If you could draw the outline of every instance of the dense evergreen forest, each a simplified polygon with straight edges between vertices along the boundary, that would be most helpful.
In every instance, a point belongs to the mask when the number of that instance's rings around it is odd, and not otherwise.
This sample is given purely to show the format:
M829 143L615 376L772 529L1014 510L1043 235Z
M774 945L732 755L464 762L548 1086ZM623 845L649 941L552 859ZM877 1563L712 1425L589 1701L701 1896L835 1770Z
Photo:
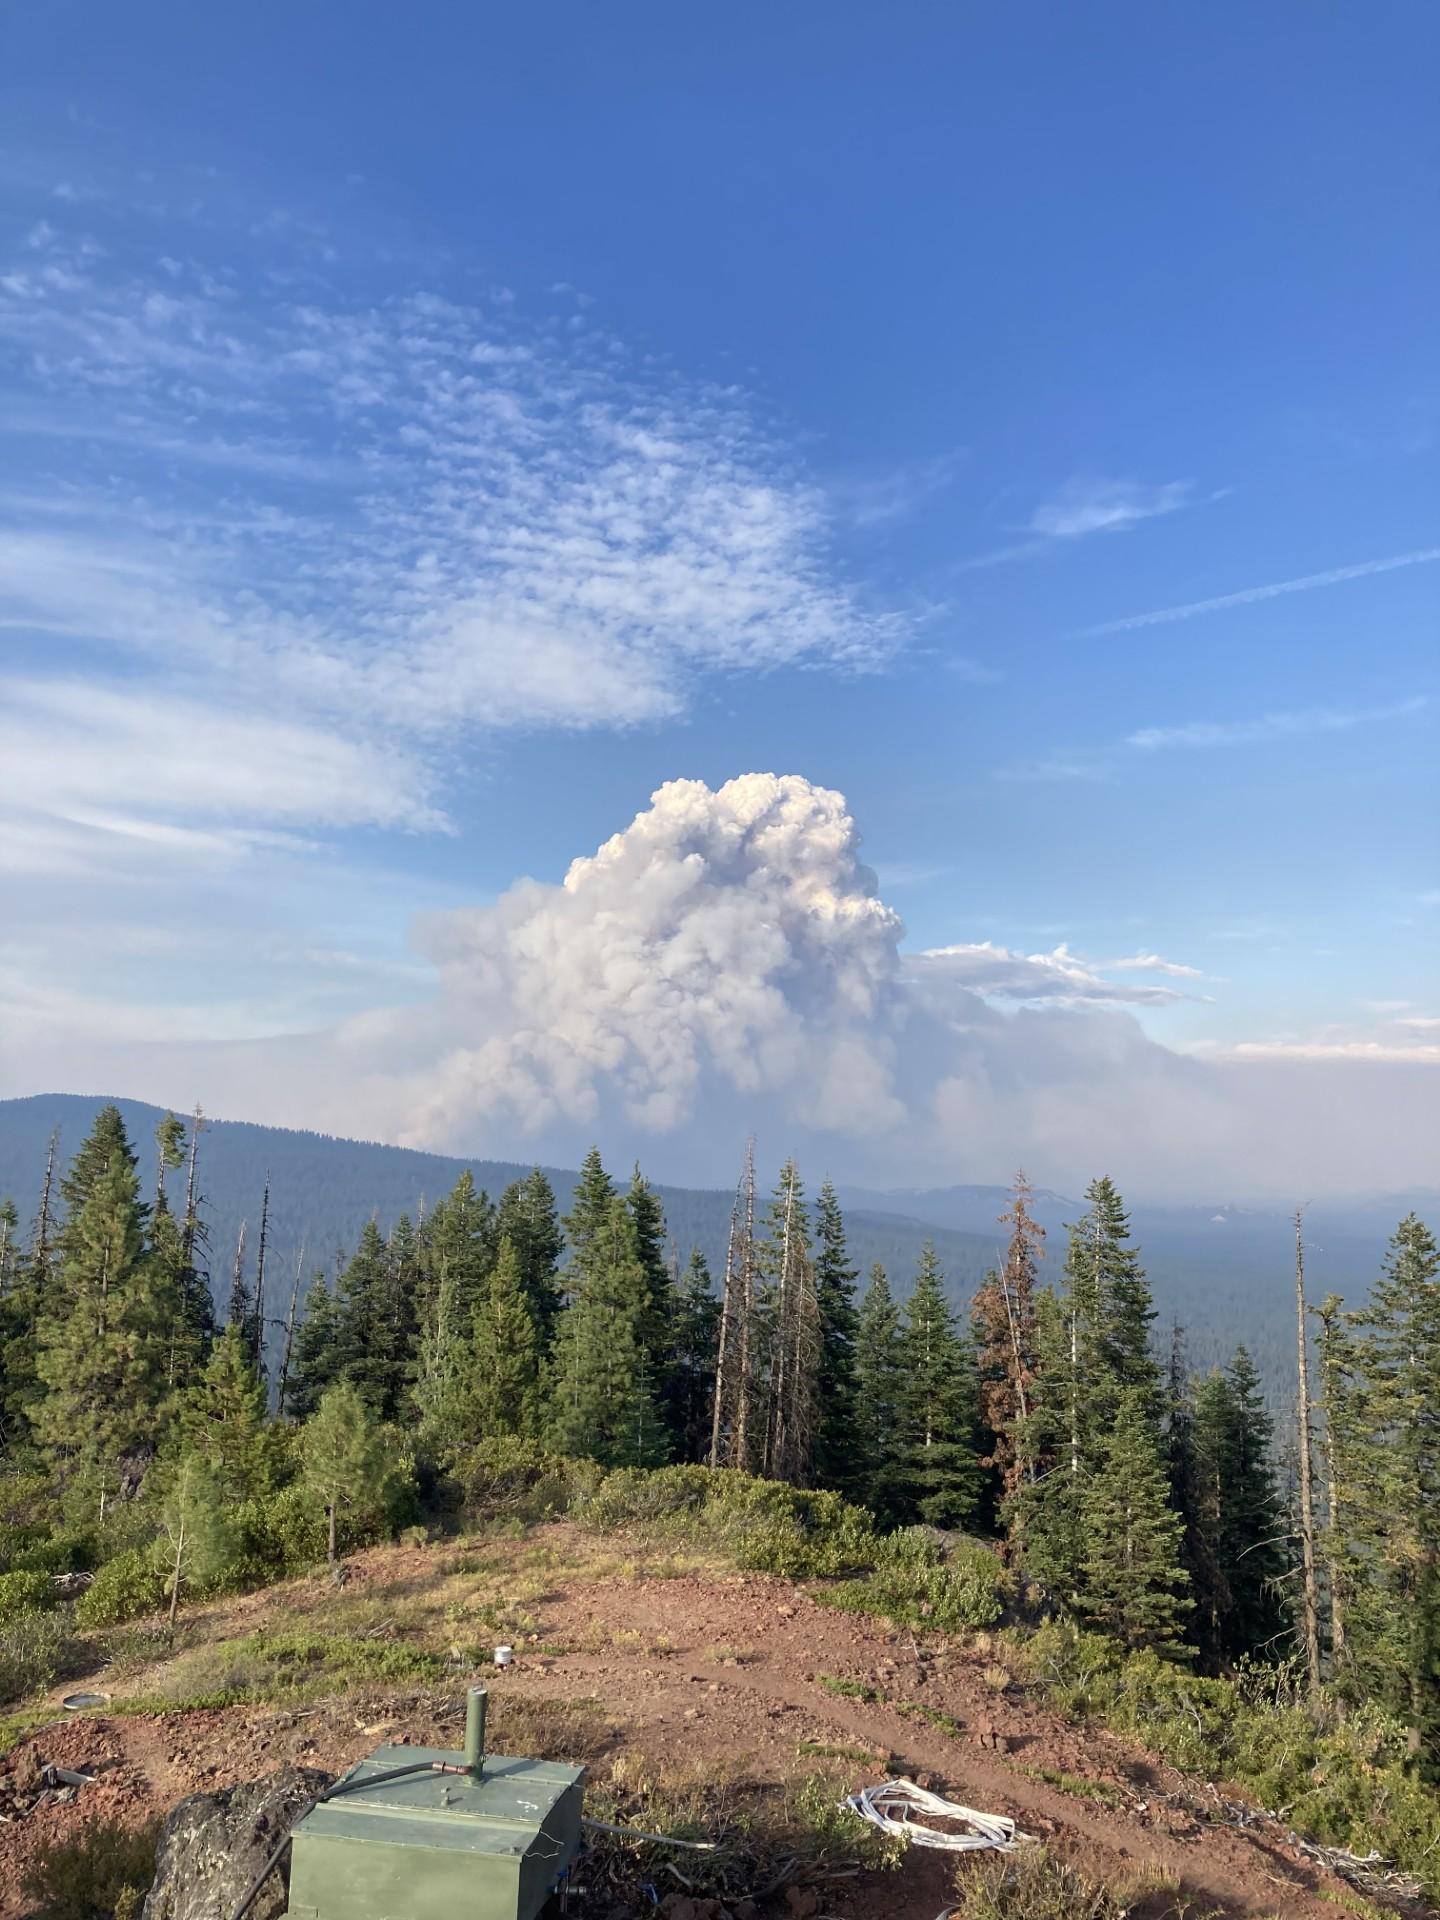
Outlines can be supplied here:
M492 1200L467 1171L421 1215L365 1226L348 1257L299 1304L294 1278L271 1265L267 1202L220 1288L203 1202L206 1129L166 1114L141 1160L116 1107L105 1108L68 1164L51 1149L27 1218L11 1200L0 1209L0 1517L10 1577L98 1566L94 1590L178 1607L187 1588L250 1582L445 1503L447 1481L479 1445L634 1469L691 1461L845 1495L894 1528L917 1525L989 1535L1020 1581L1059 1612L1136 1650L1211 1673L1292 1662L1310 1690L1384 1707L1413 1727L1418 1766L1440 1770L1440 1252L1417 1215L1400 1221L1366 1299L1310 1298L1297 1218L1295 1320L1303 1361L1298 1417L1275 1424L1244 1344L1222 1366L1192 1371L1179 1333L1158 1354L1152 1289L1121 1196L1106 1177L1092 1182L1062 1244L1050 1244L1021 1176L1009 1198L995 1262L958 1312L935 1247L923 1247L913 1275L859 1269L838 1195L827 1182L812 1196L793 1162L767 1197L746 1159L719 1262L675 1247L660 1198L638 1169L618 1181L592 1150L563 1211L542 1169L518 1175Z
M248 1123L206 1119L202 1188L215 1296L222 1310L242 1225L247 1265L253 1268L262 1200L268 1184L267 1248L274 1286L289 1286L300 1273L302 1298L316 1270L334 1277L372 1217L387 1238L403 1213L419 1220L469 1167L477 1184L495 1195L530 1171L527 1164L453 1157ZM1151 1206L1132 1212L1155 1298L1162 1347L1177 1322L1185 1328L1192 1363L1201 1370L1227 1361L1240 1325L1273 1412L1288 1407L1294 1392L1295 1356L1288 1271L1288 1223L1283 1213ZM862 1272L882 1263L899 1298L908 1294L927 1237L935 1247L952 1307L962 1313L1004 1244L997 1218L1007 1204L1003 1190L977 1187L890 1193L839 1186L851 1257ZM1368 1289L1394 1221L1411 1208L1431 1218L1434 1195L1397 1198L1386 1209L1317 1206L1307 1211L1308 1256L1316 1291L1358 1298ZM42 1180L49 1139L58 1130L62 1158L87 1134L103 1101L77 1096L47 1095L0 1102L0 1196L14 1195L26 1217ZM683 1251L699 1246L713 1272L724 1262L731 1198L726 1192L657 1183L671 1241ZM1054 1238L1083 1210L1080 1200L1042 1191L1035 1195L1034 1213ZM142 1102L115 1101L134 1140L151 1138L163 1112ZM574 1169L545 1167L560 1208L567 1211L578 1175Z

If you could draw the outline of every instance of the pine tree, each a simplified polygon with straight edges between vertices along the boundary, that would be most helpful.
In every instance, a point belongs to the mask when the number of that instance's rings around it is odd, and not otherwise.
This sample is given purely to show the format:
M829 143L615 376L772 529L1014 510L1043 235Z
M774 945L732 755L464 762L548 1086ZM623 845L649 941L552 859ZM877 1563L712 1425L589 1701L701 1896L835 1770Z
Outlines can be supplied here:
M850 1262L842 1212L832 1183L828 1179L821 1185L815 1213L815 1284L820 1326L820 1355L817 1385L818 1416L814 1447L814 1478L818 1486L849 1490L856 1465L854 1445L857 1387L856 1354L859 1320L855 1302L857 1270Z
M207 1461L194 1455L183 1456L161 1505L161 1537L157 1544L170 1602L167 1622L173 1633L182 1593L215 1579L232 1559L236 1546L235 1530L228 1516L226 1497Z
M494 1264L497 1242L495 1210L485 1192L476 1188L472 1173L467 1169L433 1212L425 1235L424 1268L415 1309L420 1325L429 1324L442 1281L449 1280L455 1312L468 1327Z
M603 1223L584 1213L576 1222L576 1251L569 1270L573 1302L563 1317L555 1349L549 1422L550 1440L559 1452L594 1459L607 1466L652 1466L663 1460L666 1451L654 1380L642 1336L649 1302L648 1280L635 1251L633 1220L623 1198L611 1195Z
M82 1482L101 1519L120 1484L120 1461L152 1439L165 1381L157 1364L162 1333L144 1247L145 1209L140 1201L134 1160L114 1107L102 1110L64 1185L73 1210L64 1228L62 1269L39 1326L38 1372L45 1391L35 1411L36 1436Z
M342 1515L361 1513L379 1504L391 1474L385 1434L355 1384L344 1380L328 1388L300 1436L302 1481L325 1515L327 1526L327 1557L332 1570L336 1567Z
M1227 1430L1232 1411L1228 1382L1216 1369L1198 1383L1189 1378L1182 1329L1177 1325L1173 1331L1167 1398L1167 1466L1172 1502L1183 1520L1180 1555L1194 1601L1190 1628L1202 1670L1213 1675L1221 1671L1224 1625L1230 1615L1231 1595L1220 1564L1221 1490L1219 1478L1221 1450L1214 1437Z
M1178 1655L1183 1652L1182 1632L1188 1605L1185 1576L1180 1563L1181 1518L1171 1506L1165 1460L1157 1442L1145 1387L1131 1385L1122 1390L1112 1427L1099 1443L1099 1456L1085 1480L1083 1502L1084 1543L1080 1605L1085 1618L1132 1649L1145 1648Z
M0 1458L14 1458L24 1451L30 1440L30 1415L39 1392L35 1366L35 1343L41 1291L34 1278L34 1267L19 1245L19 1213L12 1200L0 1205Z
M336 1302L323 1273L316 1273L305 1301L304 1314L295 1338L284 1412L291 1418L301 1422L313 1415L325 1391L337 1381L340 1361L339 1316Z
M66 1241L98 1184L109 1177L113 1160L118 1157L131 1174L135 1172L136 1160L119 1111L112 1103L98 1110L89 1134L60 1182L66 1213L66 1223L59 1233L61 1244Z
M901 1497L906 1516L942 1528L960 1528L971 1523L979 1503L981 1484L977 1426L978 1387L971 1353L956 1333L933 1244L925 1242L913 1292L905 1310L901 1342L903 1370L899 1428Z
M468 1413L480 1436L504 1435L532 1437L540 1419L540 1337L517 1252L508 1238L502 1238L494 1270L474 1318Z
M1222 1479L1223 1489L1221 1563L1231 1594L1230 1640L1224 1651L1234 1659L1251 1652L1272 1658L1288 1624L1279 1586L1289 1570L1284 1513L1274 1469L1274 1428L1265 1406L1261 1381L1246 1347L1238 1346L1227 1374L1232 1409Z
M904 1390L904 1352L900 1311L892 1296L884 1266L875 1263L859 1312L855 1351L856 1392L850 1481L855 1497L885 1523L894 1522L900 1515L903 1499L900 1464L902 1402Z
M379 1420L397 1419L406 1398L413 1369L413 1305L416 1269L413 1227L403 1215L389 1243L383 1238L374 1219L366 1223L354 1255L338 1279L336 1291L336 1378L355 1382Z
M557 1267L565 1244L551 1183L538 1166L524 1180L510 1185L501 1197L496 1222L497 1235L510 1238L519 1261L521 1276L545 1353L552 1346L562 1299Z
M1349 1516L1350 1619L1345 1640L1354 1686L1408 1717L1417 1728L1434 1719L1423 1693L1430 1659L1427 1605L1435 1593L1435 1570L1440 1552L1440 1454L1437 1409L1440 1404L1440 1249L1425 1224L1412 1213L1396 1228L1367 1308L1354 1316L1355 1434L1364 1476Z
M564 1234L570 1255L570 1266L579 1272L597 1241L610 1232L613 1218L614 1184L604 1167L597 1147L592 1146L584 1157L572 1198L570 1211L563 1219ZM564 1275L567 1291L571 1284L571 1274Z
M801 1180L793 1160L787 1160L767 1211L764 1234L756 1248L761 1279L756 1332L760 1335L757 1370L763 1397L763 1445L760 1468L766 1476L799 1485L810 1483L818 1419L817 1392L822 1356L822 1331L814 1265L810 1253L810 1227Z
M713 1422L713 1400L721 1303L715 1294L708 1266L699 1248L693 1248L684 1274L676 1284L677 1308L673 1319L665 1370L665 1421L679 1459L688 1462L704 1462L710 1446Z
M1194 1633L1204 1667L1217 1672L1246 1654L1272 1658L1288 1624L1280 1587L1288 1570L1287 1529L1273 1466L1273 1425L1264 1407L1258 1376L1245 1348L1240 1347L1226 1373L1214 1370L1195 1388L1190 1426L1190 1483L1183 1511L1189 1532L1198 1537L1198 1548L1187 1544L1184 1559L1195 1602Z
M149 1259L164 1327L164 1366L167 1387L171 1393L183 1392L197 1380L204 1367L214 1333L214 1312L208 1282L194 1267L194 1253L201 1241L196 1220L191 1217L197 1203L192 1189L187 1195L187 1218L178 1219L170 1206L166 1177L186 1164L186 1137L184 1125L173 1113L167 1113L156 1130L157 1178L149 1229Z
M1037 1301L1036 1334L1038 1373L1029 1441L1037 1477L1014 1509L1025 1532L1024 1558L1029 1573L1072 1604L1085 1578L1085 1515L1092 1485L1106 1456L1121 1402L1127 1395L1147 1425L1153 1452L1163 1460L1165 1399L1159 1369L1149 1343L1155 1308L1137 1250L1131 1244L1124 1204L1109 1178L1100 1178L1086 1188L1087 1212L1071 1228L1060 1293Z
M181 1404L180 1429L190 1453L204 1462L224 1500L232 1506L269 1490L276 1480L278 1465L274 1431L268 1419L266 1389L245 1348L240 1329L230 1326L214 1345L202 1377Z
M636 1257L645 1275L646 1299L641 1334L653 1362L658 1366L668 1340L669 1326L674 1306L672 1282L665 1258L665 1218L662 1204L637 1163L633 1169L632 1180L626 1199L632 1222Z

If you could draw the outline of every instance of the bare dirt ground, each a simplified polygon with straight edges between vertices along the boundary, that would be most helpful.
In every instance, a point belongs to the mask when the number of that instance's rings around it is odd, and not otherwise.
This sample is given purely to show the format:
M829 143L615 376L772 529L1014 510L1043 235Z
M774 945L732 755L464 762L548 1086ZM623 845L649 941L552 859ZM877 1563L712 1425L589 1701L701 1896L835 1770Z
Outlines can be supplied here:
M379 1548L355 1557L341 1592L316 1579L209 1608L192 1629L219 1646L270 1624L416 1638L437 1647L465 1616L467 1591L486 1594L480 1625L516 1645L515 1664L502 1672L474 1665L474 1630L449 1683L434 1688L364 1686L318 1702L74 1718L61 1715L22 1743L39 1760L96 1775L73 1799L0 1826L0 1917L21 1915L24 1868L91 1820L154 1818L187 1794L258 1777L293 1762L340 1772L383 1739L458 1746L463 1686L478 1674L492 1687L492 1742L499 1751L543 1725L550 1746L569 1750L601 1779L713 1769L761 1786L792 1781L822 1765L854 1785L902 1772L970 1806L1004 1814L1096 1875L1131 1877L1148 1870L1179 1884L1193 1915L1333 1920L1344 1884L1315 1869L1272 1824L1245 1831L1206 1819L1215 1793L1107 1734L1068 1725L1006 1675L982 1635L970 1646L827 1609L789 1581L689 1568L675 1556L621 1565L561 1525L506 1543L487 1542L473 1576L452 1548ZM953 1894L953 1858L912 1848L898 1870L835 1883L823 1903L835 1915L931 1920ZM102 1674L95 1683L132 1696L164 1686L165 1662L117 1680ZM494 1595L508 1588L511 1572L524 1611L496 1616ZM0 1758L0 1774L25 1761L15 1751Z

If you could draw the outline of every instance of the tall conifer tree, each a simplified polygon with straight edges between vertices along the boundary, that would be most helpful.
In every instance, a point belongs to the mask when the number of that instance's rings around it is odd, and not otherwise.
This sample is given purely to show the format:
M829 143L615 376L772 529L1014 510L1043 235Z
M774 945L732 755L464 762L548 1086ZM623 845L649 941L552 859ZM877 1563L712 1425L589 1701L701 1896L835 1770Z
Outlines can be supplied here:
M957 1334L933 1244L924 1243L914 1289L905 1309L901 1342L903 1372L900 1409L900 1458L901 1496L907 1516L943 1528L964 1527L973 1520L980 1500L981 1474L977 1442L978 1388L971 1351Z
M875 1263L860 1307L855 1350L856 1393L851 1486L856 1498L886 1523L900 1518L903 1503L900 1457L903 1441L901 1423L904 1392L904 1350L899 1309L893 1297L883 1265Z
M537 1430L540 1417L540 1333L523 1277L519 1256L507 1236L500 1243L496 1264L483 1297L475 1311L468 1407L477 1435L531 1437Z
M497 1233L510 1239L519 1261L521 1276L540 1333L543 1350L548 1351L553 1341L562 1296L557 1275L564 1242L551 1183L538 1166L525 1179L509 1186L501 1197L497 1215Z
M816 1206L814 1266L821 1344L817 1390L818 1411L814 1450L814 1477L817 1485L845 1490L851 1487L856 1466L854 1447L857 1384L856 1373L857 1310L855 1300L857 1272L849 1257L843 1216L834 1187L828 1179L821 1186Z
M664 1460L666 1448L657 1390L643 1336L649 1303L648 1279L636 1253L633 1220L623 1198L611 1194L602 1220L587 1211L576 1222L577 1242L569 1273L572 1301L562 1320L555 1350L549 1420L550 1439L560 1452L595 1459L607 1466L652 1466Z

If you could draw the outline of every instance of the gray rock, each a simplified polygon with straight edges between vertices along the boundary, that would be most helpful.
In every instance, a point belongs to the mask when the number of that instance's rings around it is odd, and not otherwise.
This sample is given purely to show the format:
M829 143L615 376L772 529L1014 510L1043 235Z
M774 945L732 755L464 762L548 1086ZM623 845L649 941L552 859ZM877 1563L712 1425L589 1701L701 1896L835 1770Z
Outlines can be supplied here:
M270 1777L212 1794L195 1794L175 1805L164 1822L157 1854L156 1875L144 1906L142 1920L227 1920L283 1836L335 1776L310 1768L288 1768ZM248 1920L277 1920L287 1907L288 1853L267 1881L249 1910Z

